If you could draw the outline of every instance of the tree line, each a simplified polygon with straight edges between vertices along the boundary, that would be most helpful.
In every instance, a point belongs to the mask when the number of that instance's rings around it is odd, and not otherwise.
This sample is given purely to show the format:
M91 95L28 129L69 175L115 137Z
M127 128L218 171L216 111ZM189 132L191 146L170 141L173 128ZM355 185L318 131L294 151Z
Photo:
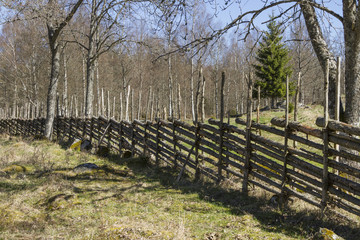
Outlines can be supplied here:
M274 1L264 4L255 11L245 12L225 26L219 25L206 4L215 6L216 2L190 1L121 1L117 0L57 1L51 0L40 3L31 1L10 1L0 1L4 11L0 42L0 109L9 116L18 116L25 108L34 115L46 111L47 125L46 136L50 137L52 128L51 124L56 114L67 116L71 114L82 116L102 115L124 119L152 119L157 116L204 120L205 117L219 117L219 87L222 70L226 72L225 98L225 113L240 114L245 112L244 107L247 89L246 77L256 62L256 52L263 34L252 21L245 21L247 16L255 16L259 13L287 2L295 3L285 10L292 11L292 16L284 15L285 9L273 16L281 25L286 26L286 20L292 20L284 34L284 43L290 52L293 75L291 80L295 82L301 72L300 102L304 104L321 103L324 62L318 44L324 49L328 47L327 53L331 60L335 55L326 44L331 39L321 33L322 40L314 36L313 31L322 31L318 21L313 22L319 11L332 15L346 23L345 19L348 15L340 16L315 1ZM352 111L348 107L354 100L346 93L346 111ZM270 105L269 100L264 98L262 105ZM350 62L345 58L345 70ZM347 73L345 82L352 76ZM334 71L331 61L331 77ZM348 116L349 122L354 122Z

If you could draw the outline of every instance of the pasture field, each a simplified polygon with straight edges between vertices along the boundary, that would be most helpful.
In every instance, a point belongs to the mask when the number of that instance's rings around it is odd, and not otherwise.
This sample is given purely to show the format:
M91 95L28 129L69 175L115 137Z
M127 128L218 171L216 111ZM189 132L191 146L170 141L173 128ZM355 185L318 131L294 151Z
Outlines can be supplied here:
M295 198L286 209L282 210L269 201L271 194L256 188L250 188L249 196L245 196L239 190L242 184L228 181L218 185L206 182L194 182L191 177L185 176L179 184L174 184L178 171L165 166L156 167L147 159L143 157L123 159L114 153L106 158L67 149L65 144L60 145L46 140L24 139L2 135L0 139L0 239L322 239L318 234L320 227L330 229L345 239L356 239L360 234L359 224L344 217L333 215L320 219L320 211ZM84 163L95 163L100 168L80 171L73 168Z

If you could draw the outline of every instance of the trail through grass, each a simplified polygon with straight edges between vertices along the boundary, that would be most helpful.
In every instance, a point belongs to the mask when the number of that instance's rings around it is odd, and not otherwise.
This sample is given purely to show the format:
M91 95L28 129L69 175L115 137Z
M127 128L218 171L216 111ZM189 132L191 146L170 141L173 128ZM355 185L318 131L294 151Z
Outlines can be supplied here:
M325 227L333 230L339 235L349 239L355 239L360 233L359 224L334 216L320 220L318 211L295 200L290 208L282 211L269 203L270 194L258 190L250 192L249 196L242 195L235 183L226 182L219 186L204 182L195 184L190 177L186 177L177 185L173 184L178 172L165 166L156 168L145 158L135 158L123 159L114 154L108 158L101 158L85 153L68 150L48 141L34 141L30 139L10 138L6 136L0 136L0 239L318 239L316 235L320 227ZM83 163L93 163L99 166L99 169L80 172L74 171L74 167Z

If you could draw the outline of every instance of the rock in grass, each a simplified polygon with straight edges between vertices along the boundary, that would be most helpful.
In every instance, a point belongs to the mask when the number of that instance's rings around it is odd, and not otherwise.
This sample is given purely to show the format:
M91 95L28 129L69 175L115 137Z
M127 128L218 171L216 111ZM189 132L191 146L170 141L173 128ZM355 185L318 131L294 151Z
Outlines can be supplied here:
M82 141L80 147L80 151L91 151L92 147L93 147L91 141L86 139L87 140Z
M77 166L72 170L77 173L78 173L90 171L94 170L98 170L100 167L93 163L83 163L85 164L81 164Z

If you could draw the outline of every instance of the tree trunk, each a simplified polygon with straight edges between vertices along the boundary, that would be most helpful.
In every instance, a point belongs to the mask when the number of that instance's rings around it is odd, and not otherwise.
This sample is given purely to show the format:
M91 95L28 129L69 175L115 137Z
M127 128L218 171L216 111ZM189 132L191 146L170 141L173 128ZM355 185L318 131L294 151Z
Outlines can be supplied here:
M201 104L201 110L202 114L201 117L201 121L204 122L206 117L205 114L205 78L203 75L202 84L202 89Z
M122 92L120 92L120 121L123 120L123 101Z
M298 111L299 100L300 88L301 76L301 72L299 72L298 75L298 77L296 89L295 98L294 115L294 119L295 123L297 121Z
M181 118L181 99L182 101L181 96L181 87L179 82L178 85L178 96L177 103L178 117L179 121Z
M81 49L82 53L82 76L83 92L83 97L84 111L86 114L86 108L85 110L86 104L86 80L87 82L86 73L86 60L85 53L83 53L83 49Z
M343 22L344 28L345 50L345 71L346 101L345 120L347 123L359 126L360 118L360 100L359 96L360 88L360 43L359 39L360 25L359 19L360 11L354 1L347 0L343 0L343 14L344 18ZM341 111L340 114L341 117Z
M313 47L323 71L325 74L326 68L326 63L329 58L329 114L332 119L335 115L335 94L336 72L336 62L335 58L332 53L331 53L323 36L320 25L316 16L315 9L307 2L305 2L300 4L307 28L311 41Z
M129 105L130 89L130 85L128 85L128 89L127 93L125 97L126 100L125 105L125 120L128 121L129 121Z
M51 55L51 67L50 82L48 90L47 101L47 111L44 136L49 139L51 139L52 132L53 128L53 124L55 116L56 104L57 87L58 83L60 67L60 47L58 42L56 41L52 43L51 39L50 41ZM51 34L50 32L49 35Z
M168 58L168 78L169 96L169 116L172 118L174 114L173 107L173 81L172 72L171 59L171 55L169 55ZM170 43L169 46L170 48Z
M107 118L110 118L111 116L111 112L110 97L110 91L107 91L107 109L106 114Z
M141 104L142 98L141 100L142 96L142 90L140 89L138 97L138 106L137 119L140 120L141 118L141 113L142 107L141 109Z
M104 116L105 114L105 105L104 94L104 90L102 87L101 92L101 115Z
M86 98L85 113L86 117L92 117L93 111L93 101L94 97L93 92L94 82L95 68L93 59L94 57L94 50L93 41L90 37L89 42L89 47L87 59L87 69L86 88Z
M63 112L66 117L68 117L68 86L67 69L67 61L65 53L63 54L64 74L64 83L63 100Z
M195 110L194 93L194 61L192 56L191 61L191 81L190 86L191 90L190 88L191 94L191 104L192 116L192 120L195 121Z

